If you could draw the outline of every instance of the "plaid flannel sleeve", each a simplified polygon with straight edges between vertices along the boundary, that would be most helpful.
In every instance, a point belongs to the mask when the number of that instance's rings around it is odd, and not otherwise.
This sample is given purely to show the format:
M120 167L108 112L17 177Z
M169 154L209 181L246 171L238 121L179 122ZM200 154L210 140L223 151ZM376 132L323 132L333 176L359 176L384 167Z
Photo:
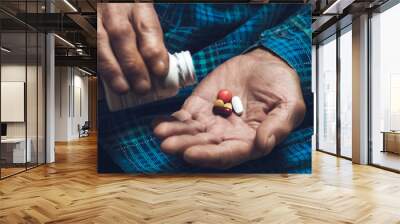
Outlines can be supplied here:
M285 61L302 76L301 72L307 70L310 64L305 62L311 62L311 8L309 4L306 4L301 7L298 12L287 18L284 22L262 32L258 41L250 48L252 49L256 47L262 46L279 56Z

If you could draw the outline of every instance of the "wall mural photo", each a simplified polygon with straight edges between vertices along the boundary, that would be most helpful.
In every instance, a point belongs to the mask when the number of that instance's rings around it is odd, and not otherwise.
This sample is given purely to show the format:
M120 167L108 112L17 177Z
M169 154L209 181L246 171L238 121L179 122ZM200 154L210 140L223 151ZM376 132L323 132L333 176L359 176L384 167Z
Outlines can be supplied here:
M98 107L99 124L98 131L98 172L103 173L269 173L311 173L311 137L313 133L313 96L311 90L311 6L305 4L184 4L121 3L102 3L97 5L97 71L100 77Z

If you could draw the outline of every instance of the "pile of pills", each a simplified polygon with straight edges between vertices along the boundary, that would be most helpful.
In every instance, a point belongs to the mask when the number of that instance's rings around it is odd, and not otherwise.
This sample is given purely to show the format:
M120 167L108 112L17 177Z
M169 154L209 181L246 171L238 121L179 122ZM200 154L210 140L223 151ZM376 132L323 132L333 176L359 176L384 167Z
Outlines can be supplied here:
M241 97L235 96L232 97L232 93L228 90L220 90L217 95L217 99L214 103L213 112L224 117L227 117L231 115L233 110L237 115L239 115L240 116L243 112L244 108L240 98Z

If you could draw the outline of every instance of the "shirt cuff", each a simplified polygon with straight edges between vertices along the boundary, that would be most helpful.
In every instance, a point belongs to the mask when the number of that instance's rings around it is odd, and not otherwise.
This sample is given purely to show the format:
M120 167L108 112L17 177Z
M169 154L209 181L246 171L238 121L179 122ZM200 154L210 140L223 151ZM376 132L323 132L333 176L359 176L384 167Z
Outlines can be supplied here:
M269 29L261 33L258 41L250 47L246 49L244 53L260 47L267 49L282 59L297 72L300 73L305 70L306 66L311 66L311 11L308 11L309 7L305 7L300 13L284 22L284 23L271 29Z

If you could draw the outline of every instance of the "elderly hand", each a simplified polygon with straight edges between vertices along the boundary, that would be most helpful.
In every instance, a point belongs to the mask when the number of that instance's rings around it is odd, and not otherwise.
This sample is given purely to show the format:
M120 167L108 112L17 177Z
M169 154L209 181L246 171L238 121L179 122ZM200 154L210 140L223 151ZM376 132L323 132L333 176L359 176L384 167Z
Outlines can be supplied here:
M136 93L143 94L148 92L151 88L151 78L159 78L161 79L167 75L169 64L168 53L163 41L163 34L158 17L151 3L120 4L116 3L107 3L105 4L98 4L97 25L98 70L99 74L109 86L113 90L118 93L126 93L131 87Z
M293 129L301 123L305 114L305 105L302 95L299 79L295 71L288 66L283 60L264 49L256 49L248 53L232 58L218 67L204 79L200 83L189 98L185 102L181 109L172 115L173 119L162 120L157 122L154 129L154 134L162 140L161 148L165 153L182 155L186 161L197 166L221 169L226 169L249 160L257 159L270 153L276 145L287 137ZM217 94L220 89L227 89L242 99L245 110L241 117L234 114L226 118L213 114L212 109Z

